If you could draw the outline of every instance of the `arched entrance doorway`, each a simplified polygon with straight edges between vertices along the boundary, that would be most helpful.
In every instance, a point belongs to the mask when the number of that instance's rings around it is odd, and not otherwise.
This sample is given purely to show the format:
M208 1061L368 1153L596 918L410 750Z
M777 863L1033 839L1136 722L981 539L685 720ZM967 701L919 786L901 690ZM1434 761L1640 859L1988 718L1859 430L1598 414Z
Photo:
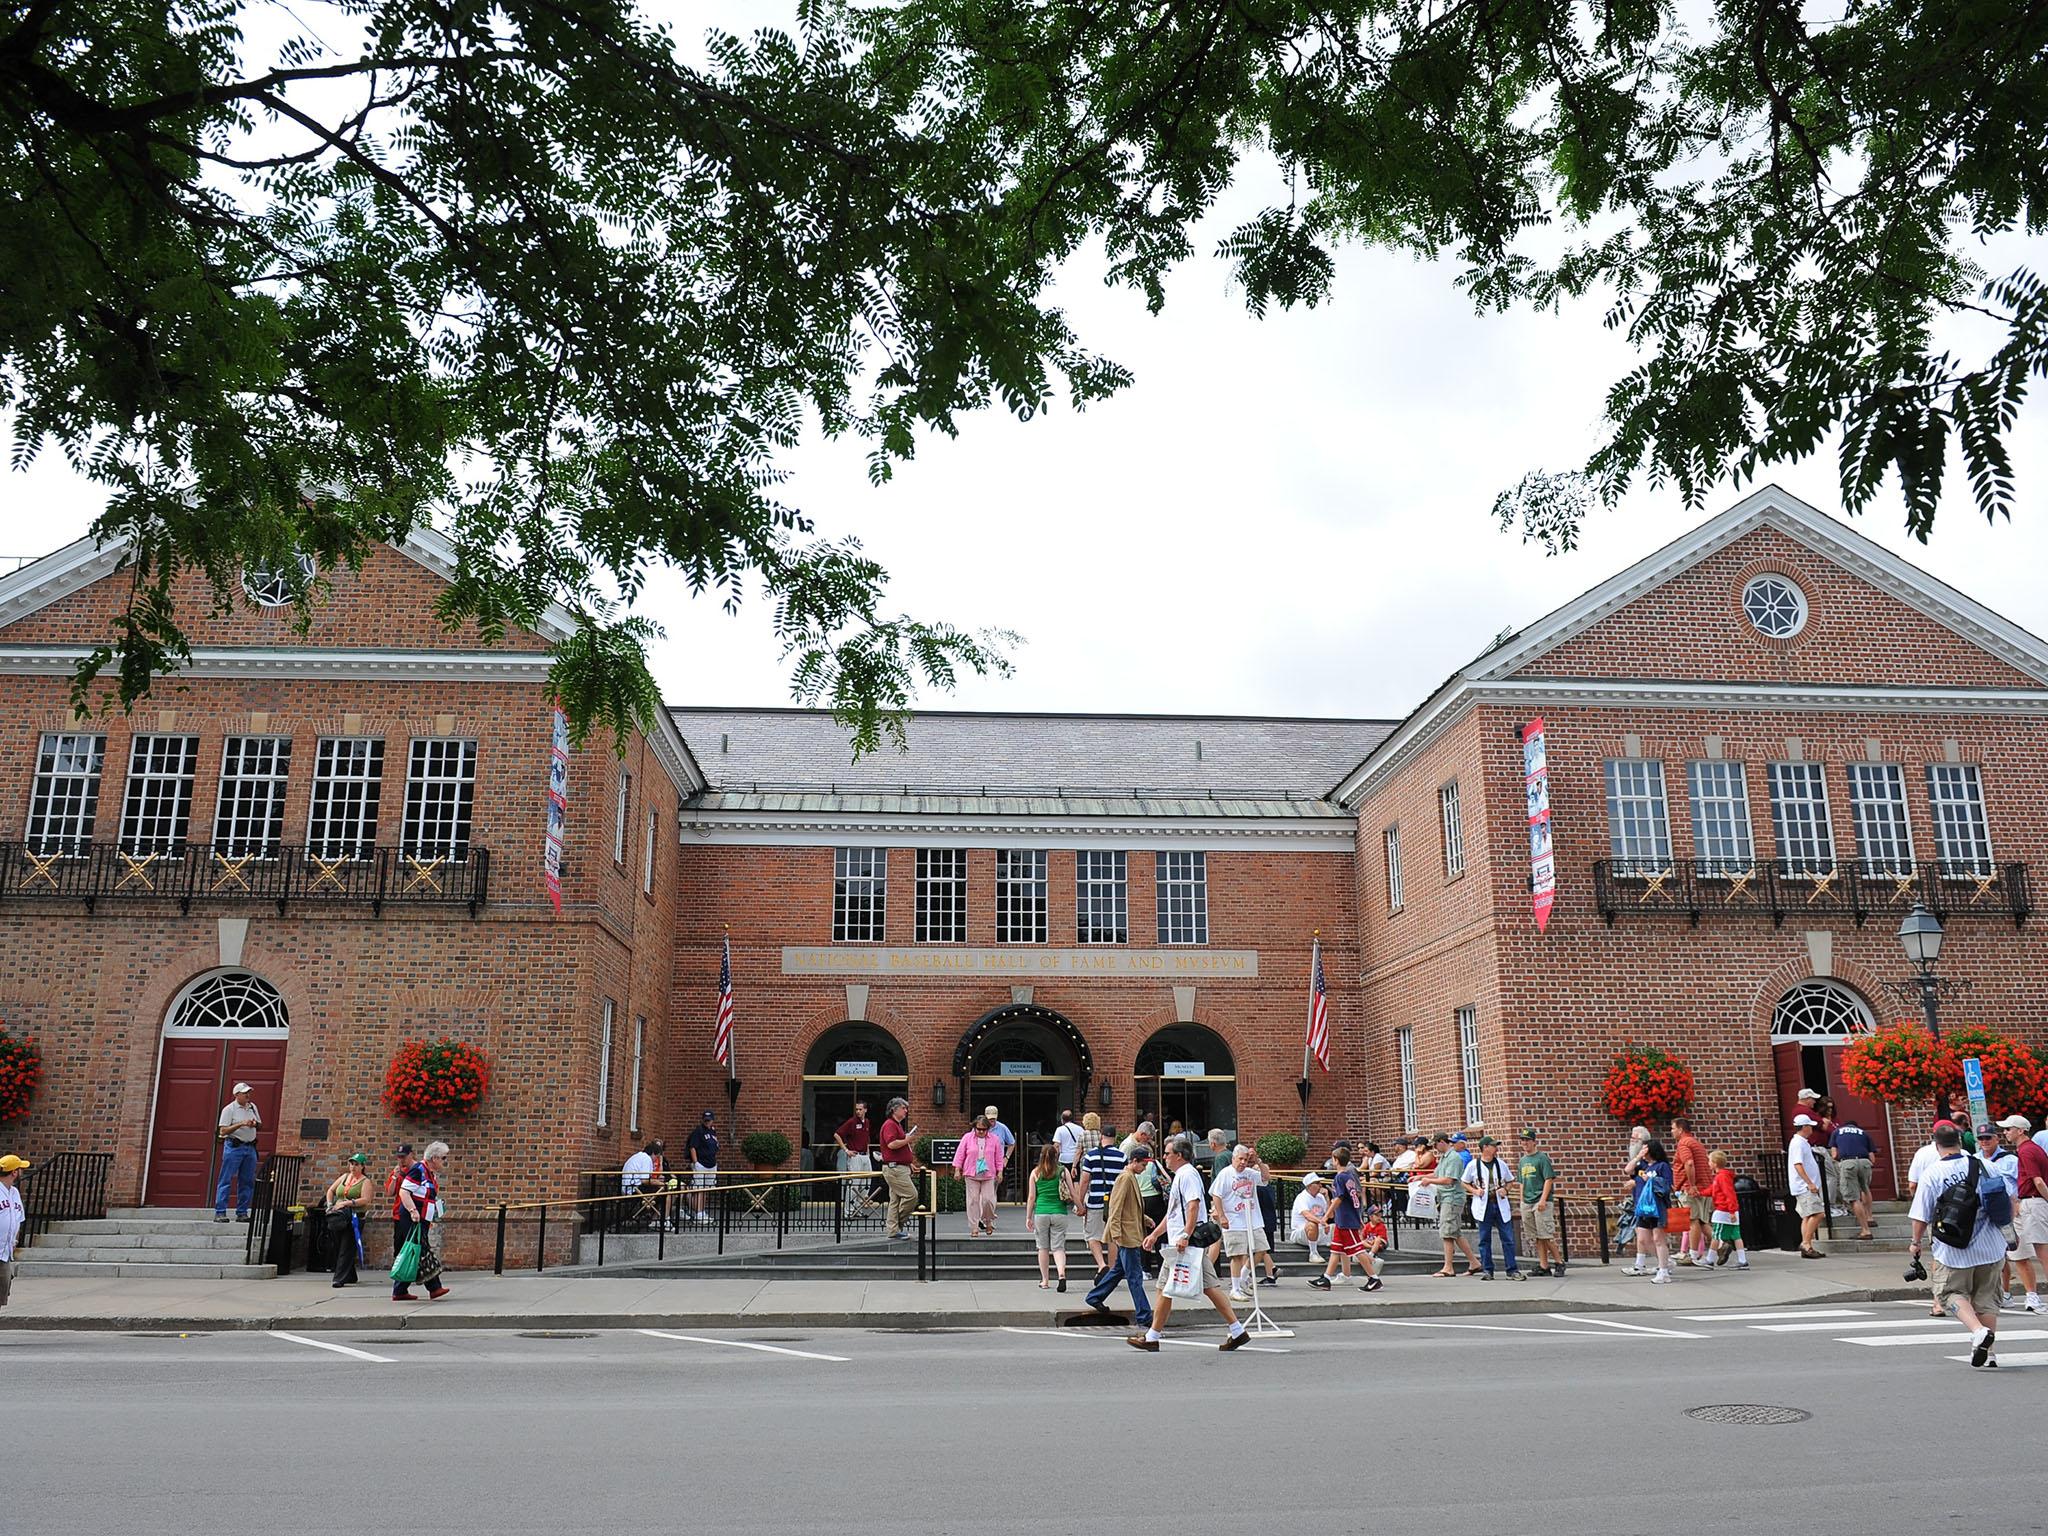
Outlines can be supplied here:
M827 1172L837 1167L836 1128L850 1117L856 1100L866 1100L871 1126L879 1127L889 1098L908 1093L907 1061L900 1045L887 1030L868 1022L848 1021L829 1028L812 1046L806 1058L803 1077L803 1134L807 1166Z
M1151 1118L1164 1134L1176 1119L1199 1141L1212 1126L1235 1132L1238 1126L1234 1058L1227 1044L1214 1031L1193 1022L1180 1022L1155 1032L1138 1052L1134 1072L1135 1119Z
M146 1205L189 1208L212 1204L220 1150L215 1134L220 1112L237 1081L248 1083L263 1118L257 1144L260 1162L275 1150L288 1036L285 1000L270 983L243 969L226 969L205 973L187 984L172 1001L164 1019L144 1196Z
M970 1026L955 1049L954 1072L967 1091L960 1117L965 1120L992 1104L1017 1138L1020 1150L1010 1160L1003 1183L1006 1192L1021 1190L1024 1166L1055 1131L1063 1108L1082 1114L1092 1074L1092 1054L1080 1030L1062 1014L1033 1004L1014 1004L991 1011Z
M1837 981L1815 978L1798 983L1783 994L1774 1005L1771 1028L1773 1062L1784 1137L1789 1140L1793 1117L1800 1112L1799 1090L1809 1088L1833 1100L1838 1121L1853 1121L1869 1134L1876 1146L1873 1161L1873 1197L1894 1199L1897 1192L1890 1121L1885 1106L1855 1093L1841 1077L1841 1047L1874 1027L1874 1017L1865 1000Z

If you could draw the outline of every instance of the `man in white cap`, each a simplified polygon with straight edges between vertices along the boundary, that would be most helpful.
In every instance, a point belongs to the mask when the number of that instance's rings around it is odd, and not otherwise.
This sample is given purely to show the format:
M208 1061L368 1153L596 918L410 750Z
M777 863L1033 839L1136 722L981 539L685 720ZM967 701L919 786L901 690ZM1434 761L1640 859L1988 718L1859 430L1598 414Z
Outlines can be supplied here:
M1317 1248L1328 1214L1328 1183L1319 1172L1312 1171L1304 1178L1301 1191L1294 1200L1290 1215L1290 1240L1306 1244L1311 1263L1324 1263L1324 1257Z
M1792 1134L1787 1151L1787 1181L1801 1224L1800 1257L1814 1259L1826 1256L1813 1245L1825 1211L1825 1202L1818 1158L1812 1143L1818 1132L1818 1121L1810 1115L1802 1113L1794 1117Z
M236 1203L236 1221L248 1222L256 1178L257 1142L262 1122L260 1110L253 1104L251 1084L237 1081L233 1089L233 1099L221 1109L216 1133L221 1145L220 1175L216 1191L214 1221L227 1222L226 1207L232 1193Z
M1996 1123L2007 1145L2012 1148L2016 1158L2015 1179L2019 1196L2015 1216L2019 1248L2014 1257L2025 1287L2024 1306L2030 1313L2048 1311L2040 1295L2041 1277L2048 1278L2048 1155L2030 1135L2032 1122L2022 1115L2011 1114Z
M21 1173L32 1165L29 1161L11 1153L0 1157L0 1307L4 1307L9 1299L14 1269L14 1254L16 1242L24 1220L24 1204L18 1188Z

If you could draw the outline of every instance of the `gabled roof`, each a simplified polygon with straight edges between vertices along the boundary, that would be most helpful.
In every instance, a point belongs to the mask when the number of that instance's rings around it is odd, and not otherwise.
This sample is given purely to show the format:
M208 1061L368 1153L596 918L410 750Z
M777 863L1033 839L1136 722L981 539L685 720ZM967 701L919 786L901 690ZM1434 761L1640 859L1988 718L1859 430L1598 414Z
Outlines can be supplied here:
M1847 525L1774 485L1765 487L1532 624L1507 635L1460 670L1387 735L1329 793L1340 802L1356 807L1367 785L1462 711L1467 702L1514 680L1528 680L1540 658L1725 547L1761 528L1772 528L1940 624L2029 677L2048 687L2048 642L1898 556ZM1710 684L1693 686L1702 699L1716 691ZM1783 689L1787 699L1802 690Z

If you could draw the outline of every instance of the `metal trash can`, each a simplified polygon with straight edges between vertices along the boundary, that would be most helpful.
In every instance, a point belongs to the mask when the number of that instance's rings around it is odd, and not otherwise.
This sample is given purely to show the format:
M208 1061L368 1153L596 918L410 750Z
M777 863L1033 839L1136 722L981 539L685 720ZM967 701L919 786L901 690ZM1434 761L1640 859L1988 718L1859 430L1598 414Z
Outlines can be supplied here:
M1775 1195L1770 1198L1772 1220L1775 1238L1774 1246L1786 1252L1798 1252L1801 1247L1801 1220L1791 1197Z
M1772 1196L1754 1179L1747 1176L1738 1176L1735 1181L1742 1238L1746 1250L1765 1251L1777 1245L1777 1233L1771 1209Z

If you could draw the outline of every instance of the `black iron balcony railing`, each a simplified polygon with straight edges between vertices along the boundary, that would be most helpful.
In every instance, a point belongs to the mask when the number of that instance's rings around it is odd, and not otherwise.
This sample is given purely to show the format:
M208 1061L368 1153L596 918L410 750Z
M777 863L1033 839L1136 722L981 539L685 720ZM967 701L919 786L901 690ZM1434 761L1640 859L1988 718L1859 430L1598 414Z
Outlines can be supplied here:
M16 842L0 845L0 900L80 901L91 911L101 902L175 901L184 912L196 904L271 902L281 914L290 903L364 904L380 915L387 905L462 904L474 915L488 897L489 851L473 844L458 857L385 847L365 849L357 856L326 858L307 848L280 848L268 856L224 850L220 845L183 843L148 852L100 842L51 853Z
M1921 903L1945 921L1954 916L1994 916L2022 926L2032 911L2027 865L2016 862L1994 864L1910 863L1893 860L1844 861L1825 867L1787 861L1709 859L1688 861L1599 860L1592 865L1596 907L1610 927L1621 914L1684 917L1697 927L1703 916L1757 914L1781 926L1788 916L1847 916L1860 925L1872 917L1904 913Z

